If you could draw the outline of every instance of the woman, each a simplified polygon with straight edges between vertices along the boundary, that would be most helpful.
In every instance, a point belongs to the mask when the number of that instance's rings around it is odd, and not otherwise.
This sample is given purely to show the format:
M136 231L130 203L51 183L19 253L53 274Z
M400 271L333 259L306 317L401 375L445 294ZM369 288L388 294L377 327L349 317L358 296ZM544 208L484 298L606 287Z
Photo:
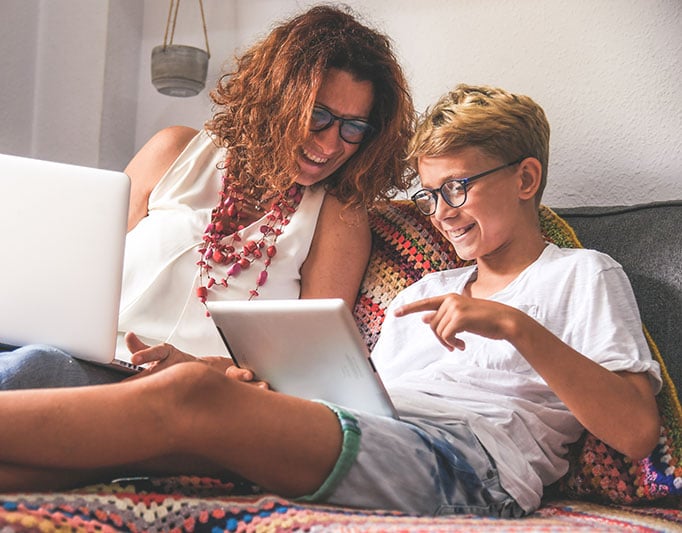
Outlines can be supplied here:
M320 5L280 25L238 59L234 73L224 76L210 95L219 110L200 132L184 127L170 127L156 134L135 156L126 169L132 184L117 354L127 354L123 333L133 330L146 344L170 343L189 353L228 355L202 304L208 299L296 298L340 297L353 306L371 247L366 209L375 201L407 186L402 169L414 111L403 74L386 37L361 24L350 13ZM25 347L0 358L0 386L4 389L84 384L121 379L116 375L81 363L56 350L43 347Z

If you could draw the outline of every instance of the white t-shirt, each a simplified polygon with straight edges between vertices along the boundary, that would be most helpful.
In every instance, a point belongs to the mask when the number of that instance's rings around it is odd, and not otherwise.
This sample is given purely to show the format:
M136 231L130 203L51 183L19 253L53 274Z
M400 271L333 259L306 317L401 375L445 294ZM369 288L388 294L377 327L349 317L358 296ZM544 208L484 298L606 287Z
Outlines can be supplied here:
M125 332L133 331L147 344L167 342L193 355L229 355L213 323L196 294L199 285L198 250L203 244L202 236L210 220L212 210L218 202L221 185L221 172L217 167L226 159L225 149L217 146L206 131L202 130L194 137L156 185L149 198L149 213L127 235L120 311L117 356L123 359L131 357L123 339ZM325 194L324 187L305 188L302 200L282 234L277 238L277 254L268 268L268 281L259 289L260 299L291 299L300 297L300 269L308 254ZM231 278L227 290L217 285L209 292L209 300L247 300L251 289L256 288L256 276L264 267L263 262L267 256L263 254L249 269ZM243 242L261 237L260 228L268 214L264 212L263 217L239 232ZM214 267L218 273L228 267L221 265Z
M461 293L476 270L474 266L429 274L401 292L390 305L372 358L400 414L425 418L446 427L449 420L466 420L497 464L502 485L525 510L533 510L539 505L543 487L559 479L567 470L566 447L580 437L583 427L517 350L507 341L492 340L468 333L458 335L466 344L465 350L450 352L442 346L418 313L399 318L392 315L395 307L418 299L450 293ZM656 392L661 387L660 368L652 358L642 331L641 321L630 284L620 265L608 256L592 250L559 248L549 243L539 258L506 287L489 298L523 311L579 352L612 371L648 372Z

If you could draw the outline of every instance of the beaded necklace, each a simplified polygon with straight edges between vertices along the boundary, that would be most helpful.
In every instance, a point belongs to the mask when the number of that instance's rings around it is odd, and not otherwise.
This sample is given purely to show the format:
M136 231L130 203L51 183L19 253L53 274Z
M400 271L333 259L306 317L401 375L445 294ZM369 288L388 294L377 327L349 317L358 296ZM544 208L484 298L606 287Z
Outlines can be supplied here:
M220 287L229 288L229 279L239 275L245 270L249 269L255 260L266 256L263 262L264 268L257 274L254 288L249 291L249 300L260 295L258 289L266 283L268 276L267 270L277 252L276 242L300 203L304 188L296 183L285 192L276 194L265 217L265 221L259 228L260 236L256 239L246 241L242 244L242 237L237 233L245 227L239 222L244 218L242 210L248 200L234 180L230 172L223 174L219 203L212 211L211 220L205 231L203 238L204 245L199 248L201 259L196 263L199 267L200 283L196 293L202 304L206 302L209 291ZM224 265L223 274L216 276L212 275L213 266ZM256 210L260 210L260 206L256 205Z

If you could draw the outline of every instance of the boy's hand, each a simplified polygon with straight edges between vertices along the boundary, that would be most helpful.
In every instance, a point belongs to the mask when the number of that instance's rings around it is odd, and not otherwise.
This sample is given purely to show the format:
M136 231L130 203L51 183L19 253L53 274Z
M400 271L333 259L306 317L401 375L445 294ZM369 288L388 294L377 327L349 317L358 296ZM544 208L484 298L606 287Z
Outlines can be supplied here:
M468 297L452 293L440 296L423 299L402 306L396 309L395 315L399 317L418 312L425 312L421 320L429 325L442 345L451 351L455 349L465 350L465 343L456 335L465 331L493 339L507 339L507 332L512 325L513 317L519 311L511 307L492 301Z

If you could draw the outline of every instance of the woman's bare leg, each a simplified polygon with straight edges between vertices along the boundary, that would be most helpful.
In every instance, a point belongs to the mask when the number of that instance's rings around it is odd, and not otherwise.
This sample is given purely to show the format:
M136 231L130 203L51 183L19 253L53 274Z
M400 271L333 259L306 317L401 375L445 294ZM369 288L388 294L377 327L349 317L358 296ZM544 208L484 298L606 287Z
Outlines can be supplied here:
M322 483L333 467L341 449L342 433L335 415L323 405L278 394L230 379L200 363L184 363L142 379L117 384L78 388L1 392L0 397L0 418L5 429L0 433L0 464L68 471L131 468L130 474L144 473L145 465L153 465L156 472L178 473L184 466L183 457L198 459L205 465L216 465L216 473L233 472L267 489L289 496L313 492ZM10 485L1 490L14 490Z

